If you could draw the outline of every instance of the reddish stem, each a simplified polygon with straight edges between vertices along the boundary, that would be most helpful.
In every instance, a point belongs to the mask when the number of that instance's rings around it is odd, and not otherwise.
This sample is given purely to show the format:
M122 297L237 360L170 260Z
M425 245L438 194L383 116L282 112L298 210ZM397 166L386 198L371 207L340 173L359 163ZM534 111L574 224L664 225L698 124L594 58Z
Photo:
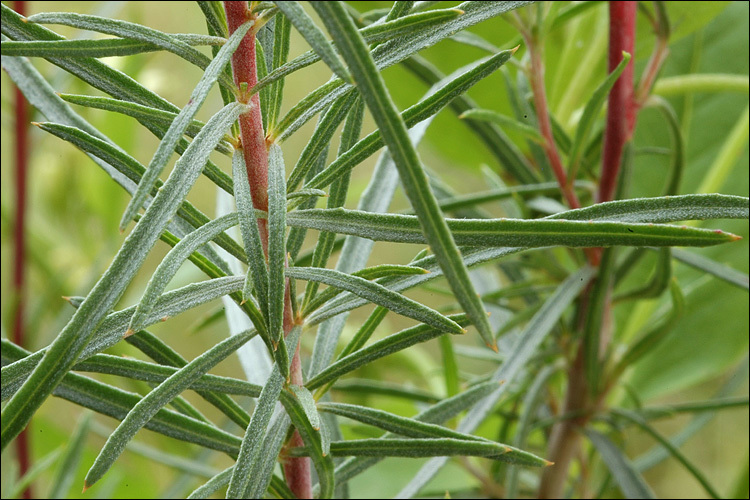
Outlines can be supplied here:
M25 97L19 88L15 88L15 133L16 139L14 148L16 163L16 203L14 233L14 248L13 285L15 300L15 311L12 338L14 343L20 346L24 346L25 326L24 318L25 306L25 253L26 243L25 226L26 222L28 161L29 153L28 142L28 107ZM21 477L27 473L30 467L29 426L19 434L16 440L16 450L19 467L19 473ZM14 5L16 10L20 15L25 16L26 12L26 1L16 1ZM22 497L26 499L34 498L31 484L22 492Z
M606 126L603 147L603 162L598 197L598 203L611 200L615 190L624 145L629 139L633 129L637 110L633 97L633 60L631 59L622 74L615 83L609 95ZM609 21L610 39L608 55L608 71L612 72L622 60L622 51L634 54L635 24L637 3L628 1L612 1L609 5Z
M557 181L571 209L580 208L580 203L572 186L568 181L564 168L555 144L547 105L546 92L544 84L544 66L539 46L529 36L526 40L530 54L531 64L531 73L530 77L537 117L541 134L544 140L543 147Z
M254 208L268 211L268 147L262 120L259 96L256 92L249 100L244 92L239 98L240 102L251 103L251 109L239 117L241 141ZM242 92L244 88L251 89L257 84L257 76L255 42L255 30L250 30L238 47L232 58L232 68L235 82ZM288 485L297 498L312 498L311 466L309 457L286 458L283 465L286 480ZM230 35L246 21L254 18L246 1L224 1ZM284 336L288 335L295 323L292 313L289 279L287 280L285 290L285 304L283 320ZM290 368L290 384L304 385L298 347L294 354ZM268 232L267 219L257 219L265 255L268 256ZM297 447L304 446L304 442L296 429L288 446Z

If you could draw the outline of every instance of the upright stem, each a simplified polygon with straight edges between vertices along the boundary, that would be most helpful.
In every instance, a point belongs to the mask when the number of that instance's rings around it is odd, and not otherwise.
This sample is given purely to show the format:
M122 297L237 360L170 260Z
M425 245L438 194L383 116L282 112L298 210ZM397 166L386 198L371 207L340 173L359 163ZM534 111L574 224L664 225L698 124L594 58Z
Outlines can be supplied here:
M598 197L598 203L611 200L615 190L624 145L629 139L633 129L637 110L633 97L633 60L631 59L609 93L606 126L603 147L602 169ZM628 1L612 1L609 5L609 19L610 41L608 55L608 71L612 72L621 61L623 51L633 54L634 46L637 3Z
M15 132L16 188L16 203L14 233L14 249L13 288L15 300L15 310L12 339L14 343L20 346L24 345L25 324L24 320L25 304L25 252L26 242L25 232L28 161L29 152L28 145L28 108L26 100L20 89L15 87ZM19 473L21 477L27 473L30 467L29 426L18 435L16 442L16 450L19 467ZM26 1L15 1L15 10L23 16L26 12ZM23 498L27 499L34 498L31 484L22 493Z
M580 447L581 437L579 430L587 424L590 417L602 403L606 390L591 397L585 371L586 344L582 341L577 349L576 356L569 368L567 393L562 414L579 415L573 419L560 421L553 428L549 441L548 458L555 463L543 471L538 494L540 498L561 498L568 476L570 466ZM633 94L633 61L631 60L609 94L606 128L603 149L603 163L598 198L599 202L611 200L615 189L623 149L631 134L634 127L637 109ZM636 2L613 1L609 3L610 25L610 43L608 55L608 71L612 72L622 59L623 50L633 55L635 31ZM592 313L590 306L591 290L591 285L581 299L579 321L579 329L583 328L586 316ZM607 337L600 336L600 350L606 346ZM610 303L604 305L604 314L609 314Z
M254 208L264 211L268 211L268 146L262 120L259 96L256 92L251 98L247 99L247 93L242 93L239 98L243 102L252 104L250 110L239 117L241 141ZM250 30L238 47L232 58L232 67L235 83L241 89L251 90L257 83L256 53L255 46L255 30ZM283 464L286 480L288 485L297 498L312 498L311 466L309 457L287 458ZM247 21L254 18L246 1L224 1L230 34ZM292 313L289 279L287 280L285 290L285 303L283 321L284 336L289 334L295 323ZM290 384L304 385L298 347L294 354L290 368ZM268 257L268 230L267 219L257 219L264 252ZM289 445L296 447L304 446L304 442L296 429Z

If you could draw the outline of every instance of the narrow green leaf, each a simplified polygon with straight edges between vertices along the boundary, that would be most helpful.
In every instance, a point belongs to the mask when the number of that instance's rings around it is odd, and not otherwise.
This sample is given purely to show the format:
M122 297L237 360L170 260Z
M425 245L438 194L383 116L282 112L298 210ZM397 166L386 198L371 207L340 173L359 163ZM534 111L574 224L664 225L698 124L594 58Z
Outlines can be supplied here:
M373 116L399 172L403 187L416 213L429 244L458 300L487 344L496 349L486 312L472 285L458 249L431 190L420 160L408 136L406 126L394 105L363 39L339 2L313 4L331 33L341 53L351 69L359 90Z
M480 61L475 65L471 66L414 105L406 109L401 115L407 127L412 127L434 115L478 82L491 74L511 58L512 51L505 51ZM321 188L326 186L345 171L351 169L383 146L384 142L379 130L363 138L345 154L340 156L320 173L305 185L304 187Z
M409 15L382 23L361 27L360 32L365 41L370 44L379 43L429 28L437 24L441 24L456 18L463 12L458 9L444 9ZM290 74L313 64L322 59L315 51L311 50L297 57L293 60L277 68L259 81L254 90L259 91ZM333 48L335 44L327 42ZM493 54L498 51L492 50Z
M544 142L541 135L535 128L491 110L481 109L472 109L463 113L458 117L463 119L467 118L475 120L487 121L495 124L507 131L511 131L519 133L526 137L540 143Z
M577 128L575 137L571 147L569 155L568 178L572 180L576 178L582 157L584 147L587 142L595 121L598 117L611 89L624 70L626 65L630 62L631 54L623 52L621 61L618 65L597 88L587 102Z
M584 429L586 435L598 451L606 465L612 474L626 498L639 499L645 499L656 498L653 492L640 474L639 474L630 461L618 447L606 436L598 432L591 429Z
M653 273L648 282L636 289L615 296L614 300L618 301L636 298L654 298L659 296L668 288L672 273L671 258L672 260L671 248L665 247L658 250L659 254L655 266Z
M474 456L485 457L502 460L504 454L508 452L508 447L492 442L472 441L444 438L437 438L433 439L366 439L331 442L331 456L395 457L411 457L415 458L441 456ZM290 456L309 456L308 448L290 449Z
M234 466L230 466L214 476L208 481L196 489L186 497L189 499L204 499L208 498L220 489L228 484L234 469Z
M313 280L348 291L404 316L412 318L445 332L460 334L466 332L458 324L434 310L402 295L393 292L378 284L356 276L346 274L335 270L316 268L295 268L286 269L287 276L296 279Z
M476 385L450 398L445 399L415 416L413 420L437 424L442 423L454 417L462 411L471 406L497 389L498 383L490 381ZM379 462L383 458L371 457L355 457L347 460L337 467L335 471L337 482L341 483L347 481L353 477ZM380 439L391 439L392 435L388 433Z
M747 75L722 74L700 73L693 73L659 78L653 88L653 93L664 96L678 95L699 92L737 92L747 94L750 87L750 80Z
M492 376L492 382L504 382L489 395L475 403L458 425L457 431L465 433L474 432L485 419L497 402L506 392L526 366L529 360L536 354L543 341L572 302L587 285L596 272L590 267L585 267L562 282L556 292L551 295L517 338L498 370ZM414 478L399 492L398 497L413 497L433 477L447 461L445 457L432 459L423 466Z
M87 474L85 481L85 487L89 487L98 481L109 469L125 448L126 445L145 424L164 406L193 382L244 344L255 335L256 331L250 331L243 334L235 335L223 341L189 363L167 379L135 405L118 427L110 436Z
M617 416L625 419L635 424L650 435L656 440L678 461L682 464L685 468L701 485L711 498L718 499L722 497L710 483L702 472L688 460L680 450L669 442L664 436L655 429L638 414L628 410L616 408L611 411Z
M364 103L358 98L347 116L338 150L339 156L350 149L358 140L361 132L364 112ZM311 267L325 268L332 251L336 235L328 232L322 232L319 236L313 254ZM350 172L347 172L332 183L327 201L327 208L337 208L344 205L349 186ZM308 309L318 290L319 284L313 281L309 281L306 286L304 300L302 305L303 313Z
M297 385L289 385L288 389L298 401L304 413L305 417L314 431L320 431L321 426L321 422L316 405L316 403L311 393L306 387Z
M81 406L121 421L142 398L136 394L124 391L114 387L74 373L67 373L61 382L55 389L53 394ZM235 436L205 423L170 410L162 409L145 425L147 429L184 441L227 453L235 457L238 452L241 440ZM9 351L3 347L3 358L18 362L19 357L5 358ZM17 348L21 356L28 355L27 351Z
M163 382L178 371L177 367L161 365L133 359L103 354L97 354L76 364L72 369L78 371L102 373L121 376L133 379L157 383ZM189 389L247 396L255 398L260 394L261 387L239 379L206 374L190 384ZM188 364L184 362L181 366Z
M268 310L268 277L267 260L263 249L262 240L252 201L243 150L239 149L234 152L232 165L235 193L235 201L239 216L240 227L243 241L248 257L248 269L243 292L243 299L248 300L251 296L250 289L252 284L255 288L260 308L266 321L269 319Z
M712 411L726 409L732 409L744 407L750 405L750 398L746 397L737 397L733 398L723 397L702 402L692 403L678 403L665 406L640 408L638 412L642 417L648 420L673 417L679 414L686 413L695 413Z
M169 160L179 140L204 102L212 86L223 73L224 68L246 33L252 27L252 23L248 22L236 30L216 56L206 68L200 80L193 91L187 105L179 112L165 134L139 184L138 189L131 200L123 215L119 229L123 230L143 204L147 195Z
M93 58L74 59L64 58L46 58L52 63L71 73L96 88L115 97L171 111L178 112L178 108L126 75ZM26 22L24 18L2 3L2 33L14 40L63 40L62 36L38 24Z
M545 395L548 385L549 379L558 369L553 365L548 365L543 368L535 378L533 382L526 392L523 399L523 409L519 421L513 443L517 447L523 447L530 431L530 427L537 413L539 404ZM517 488L520 469L516 467L512 467L508 472L505 483L508 498L514 498L518 497Z
M553 219L447 219L440 217L452 235L452 240L461 245L487 247L513 246L522 247L537 247L555 245L575 247L588 247L621 245L638 246L708 246L738 240L737 236L723 231L648 223L595 221L581 221ZM428 244L434 246L422 232L419 217L393 214L376 214L344 209L310 209L291 212L287 218L288 225L357 236L377 241Z
M226 22L226 15L220 2L206 1L201 0L197 2L202 12L211 31L221 36L226 37L228 33L228 30Z
M250 423L247 428L229 485L227 493L227 498L243 498L248 490L254 487L254 483L257 479L257 474L268 461L276 462L276 456L272 456L262 453L265 435L275 407L280 397L284 380L277 362L276 363L259 397ZM287 343L287 352L295 352L301 329L298 325L289 334L286 340L280 340Z
M144 319L149 315L168 284L188 257L199 248L215 238L220 233L238 224L238 217L236 212L214 220L197 229L179 242L165 257L154 272L132 317L128 331L133 332L142 329Z
M97 326L123 293L168 222L200 174L205 160L223 135L225 129L235 121L244 108L242 104L230 104L212 118L176 164L174 169L138 224L125 241L109 268L99 280L87 298L49 348L42 360L23 385L10 400L2 411L2 435L1 439L3 449L24 428L31 417L74 363L94 334Z
M48 494L48 498L67 498L80 462L82 457L92 418L92 412L85 412L78 420L76 427L71 436L68 444L59 466L52 481L52 485Z
M62 448L57 448L34 462L24 475L17 480L10 495L10 498L20 498L25 490L36 480L56 463L64 451Z
M305 443L305 449L308 450L319 479L319 493L318 498L332 498L334 491L334 465L331 454L324 452L321 436L319 419L312 396L307 390L298 386L289 386L293 394L282 392L281 400L294 426L297 430ZM318 422L311 421L311 416Z
M116 38L114 39L94 39L61 40L49 41L44 40L34 41L2 41L0 44L2 55L18 57L18 56L33 57L66 57L70 58L83 57L91 57L98 58L120 56L163 50L159 45L132 39ZM225 38L201 35L187 34L171 34L174 39L191 46L205 45L220 46L226 42Z
M343 375L383 357L416 344L424 342L445 334L443 327L437 328L425 324L406 329L391 335L340 359L308 381L305 385L308 389L315 389L329 382L337 380ZM451 320L462 326L470 323L465 314L450 316Z
M44 12L27 17L27 22L42 24L58 24L108 34L155 45L162 49L173 53L204 70L208 71L211 61L208 57L178 37L138 24L115 19L96 16L62 12ZM226 88L234 88L233 82L222 73L218 78Z
M66 94L59 94L60 98L67 102L78 105L120 113L135 118L141 122L152 122L167 129L178 114L171 112L135 103L107 97ZM194 138L205 124L197 120L192 120L186 129L185 134ZM233 150L227 136L219 145L216 150L227 155L231 155Z
M458 366L456 362L452 341L450 337L445 336L439 338L443 367L443 376L445 380L446 394L449 397L458 393L460 381L459 379Z
M275 15L273 52L272 59L272 65L268 71L272 71L282 66L287 62L290 44L291 28L291 24L288 18L284 15ZM272 130L277 120L281 108L284 83L284 79L281 78L272 84L269 90L270 98L266 130Z
M750 277L746 274L701 255L683 250L679 249L672 249L672 256L676 259L692 267L708 273L722 280L739 287L747 291L750 290Z
M344 348L338 357L340 359L362 348L367 342L374 332L377 327L382 321L388 313L388 309L381 306L377 306L355 334L350 341Z
M356 93L350 92L333 102L320 119L312 135L303 150L289 177L288 184L288 190L295 190L308 175L320 157L322 152L327 148L337 128L347 115L356 98Z
M286 212L286 199L285 168L280 146L272 144L269 150L269 180L268 245L268 318L269 335L273 342L277 343L282 336L283 323L285 286L284 271L286 264L286 228L285 224ZM287 372L281 372L286 378Z
M350 393L374 394L402 398L412 401L417 401L427 403L436 403L441 399L429 392L417 388L404 386L394 383L365 379L356 379L348 378L346 379L337 381L332 388L335 391Z
M341 61L328 42L324 34L307 14L299 3L288 1L273 1L276 5L285 15L311 47L337 76L346 82L351 82L351 77Z

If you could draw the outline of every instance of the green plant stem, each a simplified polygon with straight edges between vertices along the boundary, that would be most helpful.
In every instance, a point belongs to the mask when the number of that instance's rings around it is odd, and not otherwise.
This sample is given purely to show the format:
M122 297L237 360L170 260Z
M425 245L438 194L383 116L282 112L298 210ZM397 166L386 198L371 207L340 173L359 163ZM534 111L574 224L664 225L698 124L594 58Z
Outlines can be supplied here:
M239 101L252 104L250 110L239 117L241 140L253 205L256 209L268 211L268 146L261 113L259 94L255 93L248 99L249 92L257 83L255 40L256 29L254 27L245 37L232 57L232 68L235 82L240 90ZM288 485L297 498L312 498L311 468L310 459L306 457L287 458L283 464L286 480ZM249 10L247 1L224 1L230 35L240 26L255 15ZM283 320L283 330L286 337L295 325L291 304L290 284L287 278L285 285L285 294ZM304 385L298 346L290 366L289 383L296 385ZM264 254L268 260L268 219L257 219ZM296 429L288 446L295 447L304 446L304 442Z

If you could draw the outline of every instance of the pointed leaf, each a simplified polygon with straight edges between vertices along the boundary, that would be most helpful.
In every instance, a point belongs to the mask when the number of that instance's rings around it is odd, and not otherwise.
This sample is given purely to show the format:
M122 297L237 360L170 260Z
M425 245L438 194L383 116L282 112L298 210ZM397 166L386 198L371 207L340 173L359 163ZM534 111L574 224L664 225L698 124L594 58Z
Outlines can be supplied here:
M589 439L598 451L606 465L609 469L626 498L639 499L645 499L656 498L653 492L640 474L639 474L630 461L618 447L606 436L598 432L587 428L584 432Z
M392 292L381 285L356 276L346 274L335 270L316 268L295 268L286 269L287 276L291 278L318 281L341 289L346 290L404 316L412 318L445 332L460 334L466 332L459 325L436 311L402 295Z

